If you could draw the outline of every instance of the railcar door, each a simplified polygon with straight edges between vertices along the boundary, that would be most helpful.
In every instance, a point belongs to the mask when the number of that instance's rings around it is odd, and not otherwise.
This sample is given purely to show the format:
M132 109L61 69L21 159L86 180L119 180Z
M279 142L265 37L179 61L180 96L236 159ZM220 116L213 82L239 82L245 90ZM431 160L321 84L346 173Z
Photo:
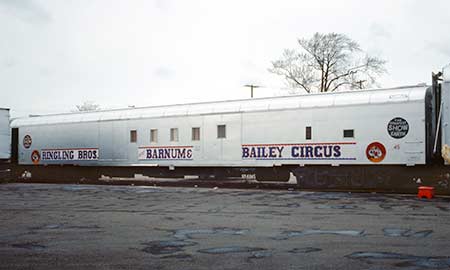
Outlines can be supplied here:
M128 157L129 134L129 131L127 127L127 123L124 121L114 121L113 124L113 135L112 142L111 146L113 155L113 160L116 162L120 162L127 161Z
M205 133L205 145L204 156L205 162L213 166L219 165L220 166L230 166L238 164L241 159L241 114L225 114L221 115L209 115L204 117Z
M113 127L113 122L99 122L99 149L100 163L104 165L110 165L110 164L113 160L113 136L114 132Z

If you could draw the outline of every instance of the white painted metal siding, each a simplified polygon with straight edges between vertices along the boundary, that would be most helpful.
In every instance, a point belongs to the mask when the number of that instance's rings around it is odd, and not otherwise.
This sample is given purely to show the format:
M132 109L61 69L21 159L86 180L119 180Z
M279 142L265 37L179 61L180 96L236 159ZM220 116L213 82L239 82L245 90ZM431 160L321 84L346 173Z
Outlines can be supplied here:
M443 147L442 152L446 165L450 164L448 157L450 153L448 153L450 150L448 147L450 146L450 66L447 66L443 71L443 81L441 87L442 107L440 127L442 132L441 141ZM441 151L438 148L437 151Z
M9 109L0 109L0 159L10 159L11 152L11 131L9 123L10 119L9 118Z
M59 114L22 118L15 119L11 122L12 127L18 127L36 125L58 124L97 121L124 120L187 116L218 114L276 110L285 109L301 109L323 107L329 108L334 107L353 105L375 104L423 101L425 91L427 87L419 86L388 89L384 89L315 94L251 99L228 101L183 104L137 108L132 108L102 111Z
M19 128L19 143L26 134L32 137L33 145L26 150L20 142L19 155L21 164L31 164L31 154L33 150L66 148L99 148L100 158L94 161L45 161L38 164L47 164L74 163L82 165L107 165L130 166L142 165L155 166L268 166L288 164L410 164L425 164L425 97L426 87L405 87L403 88L269 98L192 104L82 113L53 115L20 119L15 120L12 125ZM316 145L340 143L345 151L341 157L333 159L295 159L287 157L293 145L309 144ZM192 159L168 160L160 159L146 160L139 157L138 153L141 149L179 148L192 150ZM247 145L285 145L283 157L274 159L268 158L243 158L243 148ZM405 119L409 125L409 132L404 138L396 139L391 137L387 131L388 122L397 117ZM382 143L386 149L386 157L379 163L373 163L366 156L367 146L374 142ZM192 141L191 136L192 127L200 127L201 141ZM226 125L226 139L217 138L217 125ZM175 142L170 141L170 128L179 128L179 141ZM150 143L150 129L158 129L158 143ZM354 129L355 138L343 138L343 129ZM305 140L305 126L312 126L312 141ZM137 143L130 143L130 130L137 130Z

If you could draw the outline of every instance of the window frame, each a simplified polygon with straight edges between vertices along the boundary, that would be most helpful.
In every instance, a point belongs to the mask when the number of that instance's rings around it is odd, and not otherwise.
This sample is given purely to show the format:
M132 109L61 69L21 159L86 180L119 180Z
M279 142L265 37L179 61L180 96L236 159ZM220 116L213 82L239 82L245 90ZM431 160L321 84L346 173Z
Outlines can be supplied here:
M158 129L150 129L150 143L157 143L158 141Z
M220 124L222 125L217 125L217 139L225 139L227 138L226 133L227 133L226 130L226 124ZM223 136L219 136L222 135L220 131L221 131L221 128L223 128Z
M134 130L130 130L130 140L129 138L130 143L137 143L137 135L138 137L137 131L135 128Z
M343 129L343 138L355 138L355 133L354 129ZM346 132L351 132L351 135L353 136L346 136Z
M200 127L192 127L191 132L191 140L194 141L200 141L201 139L201 131ZM198 133L194 132L198 130ZM198 137L194 136L197 135L198 135Z
M179 140L179 129L177 128L170 128L170 142L178 142Z
M305 129L305 140L312 140L312 126L306 126Z

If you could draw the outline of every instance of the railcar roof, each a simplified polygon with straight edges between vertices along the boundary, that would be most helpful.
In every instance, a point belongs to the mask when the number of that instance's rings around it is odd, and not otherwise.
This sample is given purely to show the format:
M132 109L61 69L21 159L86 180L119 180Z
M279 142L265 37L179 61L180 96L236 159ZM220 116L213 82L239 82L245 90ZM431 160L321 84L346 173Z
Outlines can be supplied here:
M327 93L297 95L263 98L246 99L171 105L162 106L142 107L108 110L56 114L19 118L12 120L11 127L65 123L74 123L83 122L138 119L162 117L185 116L208 114L233 113L259 111L267 111L302 108L331 107L372 104L424 101L425 93L428 86L407 86L394 88L350 91Z

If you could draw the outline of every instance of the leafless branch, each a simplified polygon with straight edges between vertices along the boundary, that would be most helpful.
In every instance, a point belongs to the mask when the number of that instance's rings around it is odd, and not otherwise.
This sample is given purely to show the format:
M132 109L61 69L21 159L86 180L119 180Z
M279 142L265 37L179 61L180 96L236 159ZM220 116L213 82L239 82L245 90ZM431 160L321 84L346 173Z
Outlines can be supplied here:
M315 33L311 39L303 38L298 40L300 50L285 50L280 60L272 61L272 66L268 71L283 76L291 87L304 89L307 93L334 91L342 87L346 86L350 88L360 85L361 87L363 80L368 85L374 84L379 76L386 72L384 66L386 61L378 58L369 56L363 53L358 43L352 40L343 34L333 33L325 34Z

